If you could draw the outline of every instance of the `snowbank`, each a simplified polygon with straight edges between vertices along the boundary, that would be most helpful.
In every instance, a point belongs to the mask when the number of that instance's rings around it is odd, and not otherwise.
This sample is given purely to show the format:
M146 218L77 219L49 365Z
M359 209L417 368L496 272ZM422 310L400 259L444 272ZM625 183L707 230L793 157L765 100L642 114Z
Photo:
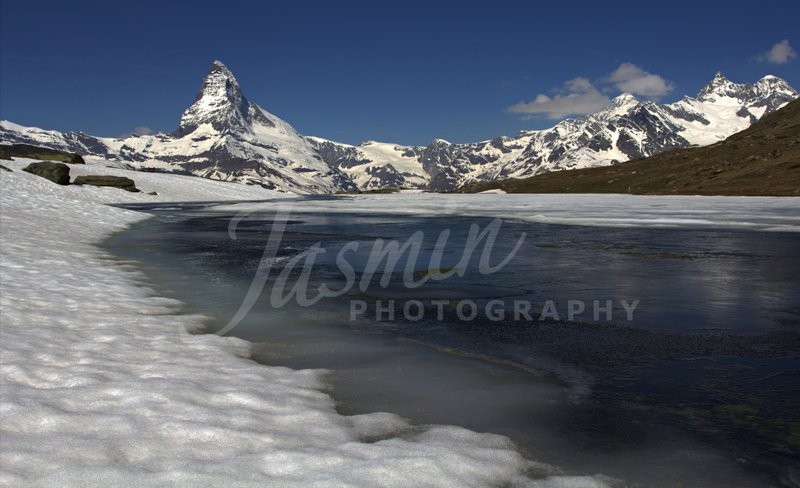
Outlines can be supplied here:
M338 414L331 398L323 392L322 372L262 366L247 359L249 344L233 338L185 333L198 325L203 317L180 315L178 302L158 297L143 285L144 277L125 264L116 262L92 244L145 216L102 204L129 201L263 199L278 196L262 189L179 176L130 172L94 166L72 166L72 174L111 174L131 176L145 193L133 194L110 188L62 187L19 170L26 161L2 162L15 172L0 171L0 324L1 330L0 486L208 486L461 486L561 486L606 487L598 478L554 476L549 468L524 459L505 438L448 426L414 427L390 413L346 417Z

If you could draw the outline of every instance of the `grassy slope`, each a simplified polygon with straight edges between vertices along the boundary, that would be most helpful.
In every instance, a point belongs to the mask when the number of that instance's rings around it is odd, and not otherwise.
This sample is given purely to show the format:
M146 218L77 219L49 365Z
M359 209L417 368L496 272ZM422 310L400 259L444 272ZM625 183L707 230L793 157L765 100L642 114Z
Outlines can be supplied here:
M674 150L643 159L606 167L554 172L524 179L466 185L461 191L475 192L499 188L511 193L621 193L646 194L749 195L800 196L800 98L790 103L780 110L766 116L749 128L711 146Z

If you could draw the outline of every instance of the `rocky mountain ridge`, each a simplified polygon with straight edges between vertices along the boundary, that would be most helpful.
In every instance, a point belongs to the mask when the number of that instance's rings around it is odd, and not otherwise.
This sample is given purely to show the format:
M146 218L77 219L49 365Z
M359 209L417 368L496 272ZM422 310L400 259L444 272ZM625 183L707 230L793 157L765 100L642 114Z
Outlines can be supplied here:
M355 146L299 134L290 124L247 100L233 74L219 60L213 63L193 104L183 112L177 130L171 134L135 135L119 138L96 137L79 132L61 132L25 127L6 121L0 122L0 142L30 144L82 154L134 169L180 173L303 193L321 193L407 187L449 192L469 183L528 177L554 171L610 165L655 154L671 149L712 144L740 131L798 97L798 93L782 79L769 75L753 84L735 84L719 73L696 95L668 104L639 100L627 93L616 97L606 109L583 117L563 120L550 129L523 132L513 137L503 136L475 143L455 144L439 139L426 146L408 146L371 141Z

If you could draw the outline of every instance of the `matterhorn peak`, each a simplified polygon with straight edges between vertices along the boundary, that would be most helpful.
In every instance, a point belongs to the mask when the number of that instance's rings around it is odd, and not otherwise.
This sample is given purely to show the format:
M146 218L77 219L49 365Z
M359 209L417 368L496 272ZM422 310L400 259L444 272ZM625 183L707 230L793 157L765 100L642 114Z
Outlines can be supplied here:
M222 132L236 132L250 130L250 104L243 95L236 79L232 73L220 60L213 61L194 102L182 115L178 132L183 135L193 132L203 124L209 124L216 130Z
M240 102L242 98L241 90L237 81L233 74L220 60L213 61L208 73L204 79L196 99L198 101L203 98L220 99L226 99L231 102Z
M229 71L222 61L216 59L212 61L212 69L216 68L220 68Z

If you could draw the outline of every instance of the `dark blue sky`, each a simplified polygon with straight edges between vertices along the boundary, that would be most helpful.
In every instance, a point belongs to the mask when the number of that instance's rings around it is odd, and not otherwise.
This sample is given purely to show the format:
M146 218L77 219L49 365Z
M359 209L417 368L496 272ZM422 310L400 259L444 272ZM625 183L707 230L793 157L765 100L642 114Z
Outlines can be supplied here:
M352 143L370 139L422 145L437 137L464 143L552 125L563 111L584 110L627 87L663 101L673 101L685 94L694 95L719 69L736 82L753 82L767 73L781 76L800 89L800 61L793 52L800 49L800 2L779 1L741 2L673 2L667 5L638 2L540 2L362 1L279 2L199 1L82 2L2 0L0 18L0 117L22 124L61 130L80 130L96 135L117 136L143 126L159 132L175 130L182 110L191 103L213 59L220 59L235 73L247 98L293 124L302 133ZM577 108L560 106L567 99L587 102Z

